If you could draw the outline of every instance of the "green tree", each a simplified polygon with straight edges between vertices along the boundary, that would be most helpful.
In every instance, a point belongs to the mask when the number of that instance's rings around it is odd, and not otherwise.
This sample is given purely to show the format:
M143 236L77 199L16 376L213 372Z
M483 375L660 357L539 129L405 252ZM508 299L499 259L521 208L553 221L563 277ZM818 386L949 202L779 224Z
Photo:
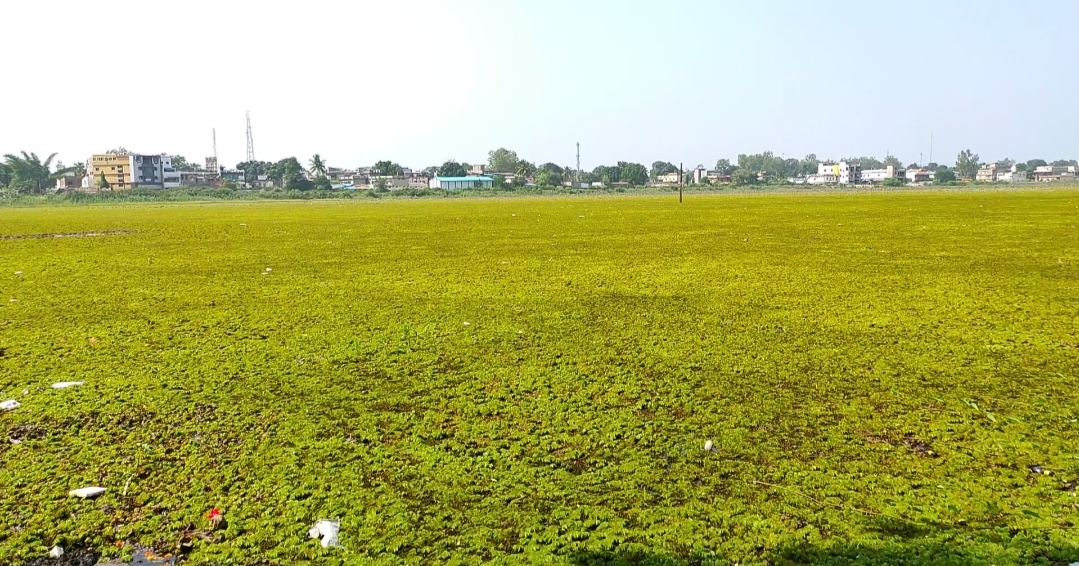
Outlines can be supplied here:
M451 159L438 168L436 174L440 177L463 177L467 175L467 169L461 164L456 161Z
M955 173L951 170L946 168L936 170L934 177L934 183L941 184L955 182L957 178Z
M882 185L886 187L902 187L906 185L905 180L897 177L889 178L882 182Z
M58 169L54 171L52 163L57 154L53 153L43 161L34 153L28 153L24 151L19 156L11 154L5 154L5 164L10 173L10 186L21 192L36 194L44 194L50 186L54 185L56 180L70 173L71 169Z
M1079 166L1079 162L1075 160L1067 160L1061 159L1063 160L1056 160L1049 165L1056 167Z
M634 163L620 163L619 172L619 176L622 182L628 183L632 186L643 186L647 184L649 177L648 169L642 164Z
M729 159L719 159L716 164L715 169L720 175L730 175L734 172L737 167L731 163Z
M606 185L613 183L620 182L620 169L617 167L601 166L603 165L595 167L591 173L593 180L602 182Z
M110 190L110 185L105 176L104 172L101 172L98 177L96 182L98 190Z
M188 171L192 170L192 166L186 159L186 158L180 155L171 155L170 158L173 169L177 171Z
M514 172L518 180L522 182L526 179L531 178L536 173L536 169L535 165L525 160L519 160L516 169Z
M488 165L491 172L498 173L517 173L520 160L515 152L504 148L500 148L489 153Z
M373 167L373 172L379 176L388 176L397 177L403 175L403 169L399 164L386 160L378 161Z
M661 161L657 161L652 164L650 172L650 178L653 180L657 179L661 176L672 173L678 172L678 167L669 162Z
M8 188L11 183L13 173L9 167L6 162L0 162L0 189L4 189Z
M814 175L818 173L819 165L819 161L816 154L809 154L801 161L799 174L803 176Z
M542 187L556 187L561 185L562 181L562 174L552 171L540 168L535 175L535 184Z
M890 155L885 158L883 164L884 168L891 166L897 169L902 168L902 164L900 160L894 156Z
M732 184L744 186L755 185L759 183L758 173L750 169L741 167L732 173Z
M1026 162L1027 170L1030 171L1034 171L1038 167L1042 167L1048 165L1047 161L1043 159L1033 159Z
M958 154L954 168L958 177L967 179L971 179L975 177L981 165L980 158L977 154L973 154L969 149L965 149Z
M374 185L374 190L380 193L385 192L389 189L385 179L377 179Z
M313 184L313 188L317 190L332 190L333 186L328 177L322 175L317 178Z
M313 184L306 178L304 169L295 156L280 160L270 168L269 176L274 179L276 185L280 186L288 190L307 190L313 187Z
M316 154L312 156L309 164L311 172L318 178L326 177L327 167L325 162L319 154Z

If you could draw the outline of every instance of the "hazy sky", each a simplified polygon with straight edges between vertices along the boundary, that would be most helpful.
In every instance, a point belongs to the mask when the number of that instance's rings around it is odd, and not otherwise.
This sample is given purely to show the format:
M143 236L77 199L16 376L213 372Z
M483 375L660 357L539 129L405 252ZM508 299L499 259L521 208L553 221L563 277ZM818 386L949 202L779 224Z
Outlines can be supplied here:
M799 157L812 152L823 158L893 153L906 162L929 159L931 133L935 135L934 161L950 164L959 150L970 147L984 159L1079 158L1079 0L816 0L456 0L254 2L233 0L171 2L111 0L106 4L76 0L4 1L0 33L5 72L0 97L0 151L58 152L66 164L118 146L145 153L178 153L197 161L212 153L211 128L216 128L220 160L231 166L245 158L245 110L251 110L257 159L268 160L321 153L331 165L353 167L388 158L417 169L447 160L484 162L488 151L504 145L530 161L573 164L576 141L581 143L583 168L625 160L649 164L658 159L694 165L766 150Z

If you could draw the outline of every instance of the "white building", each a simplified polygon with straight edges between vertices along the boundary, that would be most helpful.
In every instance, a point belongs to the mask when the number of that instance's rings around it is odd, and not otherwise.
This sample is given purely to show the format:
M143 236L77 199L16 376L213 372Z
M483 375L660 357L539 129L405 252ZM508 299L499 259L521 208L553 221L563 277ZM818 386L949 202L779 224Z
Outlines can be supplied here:
M818 164L818 173L815 177L824 178L828 176L834 176L837 180L838 184L856 184L861 182L861 165L850 163L845 162L826 162ZM822 182L810 184L827 184Z
M174 188L182 185L180 172L175 169L171 161L171 157L166 154L162 154L161 158L162 178L162 184L164 188Z
M908 169L905 173L906 180L911 183L922 183L929 182L934 177L934 173L924 168L922 169Z
M428 188L449 190L462 189L493 188L493 178L485 176L467 176L465 177L435 177L430 180Z
M888 166L883 169L862 170L860 176L860 181L871 183L881 183L890 179L901 179L905 178L905 171L892 166Z

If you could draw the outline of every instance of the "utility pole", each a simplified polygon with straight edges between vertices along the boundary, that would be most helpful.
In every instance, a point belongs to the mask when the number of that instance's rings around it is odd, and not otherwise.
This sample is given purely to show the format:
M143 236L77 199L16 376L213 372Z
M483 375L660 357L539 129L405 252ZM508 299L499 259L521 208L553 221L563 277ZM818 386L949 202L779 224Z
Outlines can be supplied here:
M931 133L931 137L930 154L929 162L932 163L933 161L933 151L934 135L935 134Z
M679 203L681 204L683 201L683 196L684 174L684 170L683 163L680 163L679 170L680 174L679 181Z
M213 128L212 132L213 138L213 153L214 165L218 170L214 172L215 175L219 173L220 169L220 164L219 164L217 147L216 138L216 128Z

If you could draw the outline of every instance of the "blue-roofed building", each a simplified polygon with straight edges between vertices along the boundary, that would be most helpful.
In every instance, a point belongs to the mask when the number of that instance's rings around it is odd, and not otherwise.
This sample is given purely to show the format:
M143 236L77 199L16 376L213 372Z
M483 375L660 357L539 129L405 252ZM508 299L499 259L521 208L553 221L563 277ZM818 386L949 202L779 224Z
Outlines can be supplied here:
M466 176L464 177L435 177L430 180L429 187L433 189L443 189L447 190L485 188L493 188L493 178L485 176Z

